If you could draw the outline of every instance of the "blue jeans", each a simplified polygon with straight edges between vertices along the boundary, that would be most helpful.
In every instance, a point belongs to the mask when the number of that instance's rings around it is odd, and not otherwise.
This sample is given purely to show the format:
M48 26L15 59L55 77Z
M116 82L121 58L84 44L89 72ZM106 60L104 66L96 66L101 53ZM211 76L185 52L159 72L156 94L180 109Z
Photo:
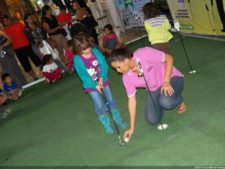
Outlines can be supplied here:
M107 85L103 90L102 94L101 94L97 91L92 92L88 92L88 93L90 96L94 105L96 114L99 116L104 115L106 112L108 108L107 107L107 106L108 105L111 112L119 111L118 110L116 104L112 96L111 91L109 85ZM107 105L105 104L107 103Z
M165 95L163 91L163 93L160 92L161 88L160 88L153 92L149 93L148 89L146 94L145 113L145 118L148 123L152 125L154 125L158 124L161 120L163 116L165 108L167 110L173 109L180 104L183 100L181 93L182 93L184 86L184 82L183 77L173 77L170 82L175 92L174 93L172 96ZM151 93L151 97L150 95Z

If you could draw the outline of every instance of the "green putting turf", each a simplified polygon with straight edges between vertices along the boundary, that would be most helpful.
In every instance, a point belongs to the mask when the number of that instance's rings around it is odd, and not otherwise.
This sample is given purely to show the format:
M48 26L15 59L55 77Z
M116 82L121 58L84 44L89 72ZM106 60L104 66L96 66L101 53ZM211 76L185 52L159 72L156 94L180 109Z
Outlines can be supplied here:
M188 106L188 111L184 114L179 114L174 110L166 112L163 121L169 124L169 128L164 131L159 131L154 127L150 126L145 122L143 113L144 109L145 93L143 89L138 91L137 96L138 105L137 110L136 130L131 140L126 146L122 147L118 146L117 134L106 135L95 114L91 100L82 88L79 78L74 75L67 76L55 84L51 85L43 83L36 85L25 90L22 97L17 101L7 105L12 108L12 113L5 119L0 119L0 165L11 166L216 166L225 166L225 155L224 157L225 137L224 131L225 125L225 98L224 100L225 86L224 70L225 64L225 43L221 42L187 37L183 39L185 46L190 58L193 68L197 70L196 74L192 75L188 73L189 69L181 43L175 40L178 38L176 34L174 39L171 43L172 52L174 56L175 64L185 75L185 83L184 98ZM120 110L123 118L128 120L127 105L127 99L122 85L121 76L110 68L111 89ZM132 50L148 44L147 39L145 38L129 45Z

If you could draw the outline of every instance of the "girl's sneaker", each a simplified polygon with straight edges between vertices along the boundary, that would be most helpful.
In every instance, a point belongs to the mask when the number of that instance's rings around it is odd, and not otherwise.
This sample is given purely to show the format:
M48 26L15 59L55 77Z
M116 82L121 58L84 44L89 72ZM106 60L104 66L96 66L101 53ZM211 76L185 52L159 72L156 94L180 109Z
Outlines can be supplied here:
M102 116L99 116L99 120L102 124L106 133L109 134L113 134L114 132L110 124L110 121L107 115L106 114Z
M114 119L116 123L120 128L124 128L124 129L128 127L128 124L122 120L119 112L117 111L113 112L112 113L113 119Z

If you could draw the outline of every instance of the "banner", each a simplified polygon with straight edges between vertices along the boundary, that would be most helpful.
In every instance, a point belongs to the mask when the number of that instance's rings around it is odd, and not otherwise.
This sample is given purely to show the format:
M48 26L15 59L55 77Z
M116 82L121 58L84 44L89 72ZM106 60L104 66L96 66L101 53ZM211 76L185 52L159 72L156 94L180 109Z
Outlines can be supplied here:
M180 29L181 32L192 33L202 34L215 35L225 35L225 19L222 18L224 17L225 18L224 8L225 0L167 0L173 19L178 20L181 26ZM220 3L219 5L217 4ZM220 15L219 13L220 10Z
M128 28L138 26L143 26L144 24L144 15L142 9L145 4L151 1L149 0L116 0L116 5L119 11L121 17L126 28Z

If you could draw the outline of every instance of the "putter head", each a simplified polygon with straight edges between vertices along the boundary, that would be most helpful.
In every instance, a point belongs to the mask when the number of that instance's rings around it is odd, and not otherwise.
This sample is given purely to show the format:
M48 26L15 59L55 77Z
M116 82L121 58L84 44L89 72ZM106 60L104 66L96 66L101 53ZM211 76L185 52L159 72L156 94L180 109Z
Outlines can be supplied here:
M121 146L124 146L126 144L121 140L120 139L118 144Z
M119 142L118 143L120 146L124 146L125 144L125 143L121 138L121 136L118 137Z
M192 74L195 74L196 72L196 70L193 70L188 73Z

